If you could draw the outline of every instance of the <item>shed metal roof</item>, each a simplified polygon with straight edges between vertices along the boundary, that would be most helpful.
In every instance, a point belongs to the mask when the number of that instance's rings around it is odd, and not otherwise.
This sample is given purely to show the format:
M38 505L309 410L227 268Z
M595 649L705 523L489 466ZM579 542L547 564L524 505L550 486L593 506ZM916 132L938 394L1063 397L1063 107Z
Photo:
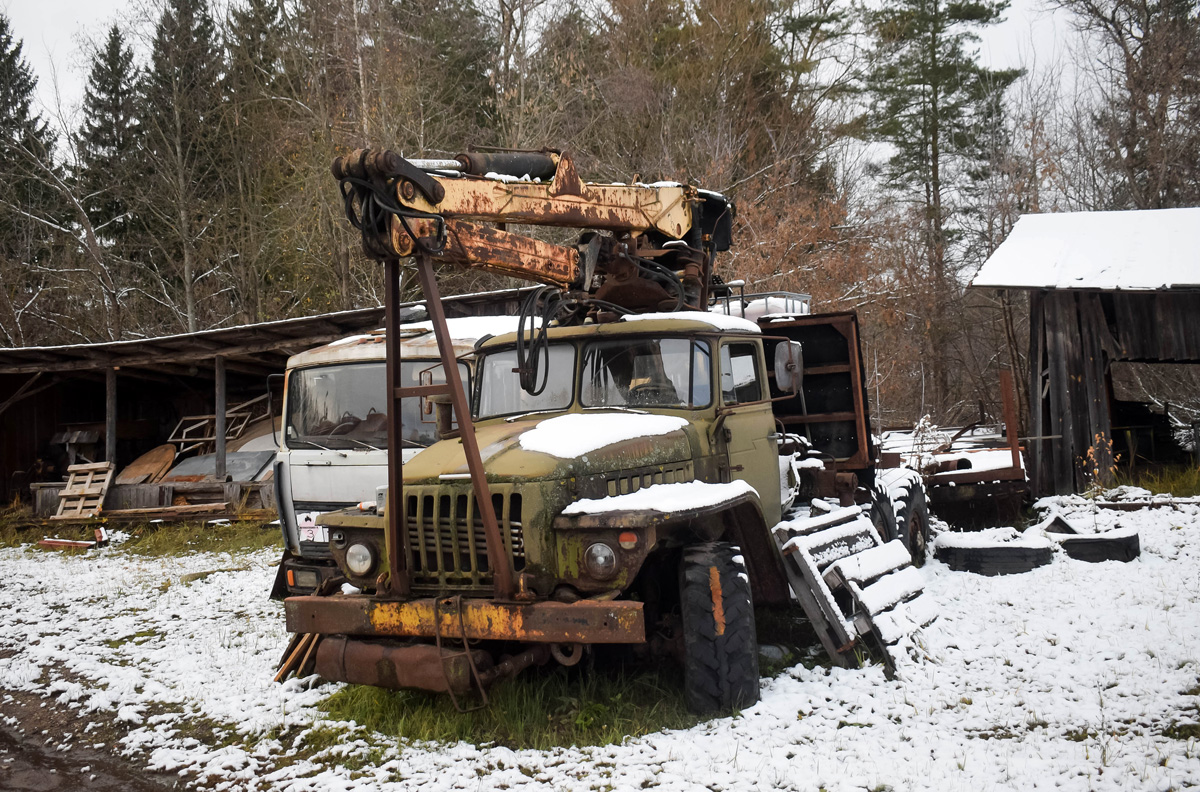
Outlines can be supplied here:
M1200 289L1200 207L1158 210L1035 214L1022 216L999 248L989 257L971 282L972 287L1026 289L1071 289L1113 291L1154 291L1172 289Z
M283 371L289 356L318 345L379 328L384 322L384 307L368 308L151 338L102 343L33 347L0 348L0 374L16 374L95 371L113 367L161 373L178 373L219 355L225 358L229 370L252 376ZM449 316L493 313L503 306L514 307L530 289L525 288L442 297L442 303ZM405 308L424 314L422 301L401 304L400 320L405 321Z
M307 347L380 326L385 309L377 307L152 338L102 343L33 347L0 348L0 374L84 371L115 367L128 368L169 369L172 364L190 365L222 355L241 369L282 370L287 355Z

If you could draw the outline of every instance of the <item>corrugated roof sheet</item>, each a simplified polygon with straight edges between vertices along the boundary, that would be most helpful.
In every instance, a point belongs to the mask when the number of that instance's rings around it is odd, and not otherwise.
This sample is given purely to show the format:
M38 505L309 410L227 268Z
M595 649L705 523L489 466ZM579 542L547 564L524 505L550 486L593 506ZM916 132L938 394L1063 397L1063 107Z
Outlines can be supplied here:
M1158 210L1103 212L1048 213L1021 216L1008 237L980 269L970 284L974 287L1026 289L1149 290L1200 288L1200 207Z

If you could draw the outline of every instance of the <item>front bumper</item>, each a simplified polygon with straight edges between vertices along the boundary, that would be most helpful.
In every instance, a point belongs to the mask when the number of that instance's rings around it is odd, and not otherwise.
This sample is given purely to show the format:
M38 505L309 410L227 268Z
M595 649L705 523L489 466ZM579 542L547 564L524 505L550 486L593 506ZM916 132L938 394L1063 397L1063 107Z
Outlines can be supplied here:
M451 600L428 598L402 602L381 600L367 595L336 595L328 597L304 596L285 599L286 624L289 632L372 637L435 638L512 641L538 643L636 644L647 641L642 603L630 601L603 601L583 600L569 604L549 601L533 603L504 603L486 599L461 599L458 606Z

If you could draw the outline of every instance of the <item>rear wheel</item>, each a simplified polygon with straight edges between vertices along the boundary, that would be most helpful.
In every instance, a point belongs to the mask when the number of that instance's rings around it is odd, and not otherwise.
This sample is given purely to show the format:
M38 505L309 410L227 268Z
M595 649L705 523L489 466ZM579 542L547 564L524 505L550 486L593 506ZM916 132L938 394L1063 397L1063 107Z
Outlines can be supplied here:
M757 642L750 584L739 549L727 543L717 542L694 545L684 549L680 572L680 595L684 645L685 691L688 706L694 713L704 715L726 713L752 705L759 700L759 675Z
M891 498L887 490L882 486L877 484L869 490L870 502L869 518L884 542L890 541L898 537L897 518Z
M924 484L917 479L910 482L909 486L898 493L897 518L898 536L909 550L914 567L924 566L928 556L928 545L930 529L930 521Z

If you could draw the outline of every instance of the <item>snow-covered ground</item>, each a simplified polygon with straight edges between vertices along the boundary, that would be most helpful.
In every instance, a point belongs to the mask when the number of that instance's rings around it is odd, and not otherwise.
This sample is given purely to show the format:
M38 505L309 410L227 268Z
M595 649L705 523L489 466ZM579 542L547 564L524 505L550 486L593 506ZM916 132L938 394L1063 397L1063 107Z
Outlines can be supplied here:
M309 726L322 720L315 704L334 689L303 680L272 684L273 667L286 640L279 606L267 601L273 553L143 560L116 547L71 557L29 548L0 550L0 689L38 692L81 714L72 742L88 744L85 712L100 710L134 726L121 748L150 767L205 776L216 788L303 790L382 789L515 789L820 790L932 789L1179 790L1200 785L1200 743L1177 736L1200 717L1200 508L1194 505L1129 512L1094 511L1080 498L1058 503L1072 523L1096 530L1134 525L1141 533L1142 556L1137 562L1089 564L1062 557L1028 574L991 578L953 571L934 561L923 570L942 615L923 632L926 659L902 662L899 680L888 681L878 666L861 670L793 669L764 683L762 701L737 717L714 720L685 731L659 733L615 746L537 752L460 745L395 745L355 780L335 760L279 762L296 748L270 738L290 725ZM200 721L228 725L253 738L222 747L180 735L180 726ZM231 569L181 583L183 575L215 569ZM347 747L366 756L366 743Z

